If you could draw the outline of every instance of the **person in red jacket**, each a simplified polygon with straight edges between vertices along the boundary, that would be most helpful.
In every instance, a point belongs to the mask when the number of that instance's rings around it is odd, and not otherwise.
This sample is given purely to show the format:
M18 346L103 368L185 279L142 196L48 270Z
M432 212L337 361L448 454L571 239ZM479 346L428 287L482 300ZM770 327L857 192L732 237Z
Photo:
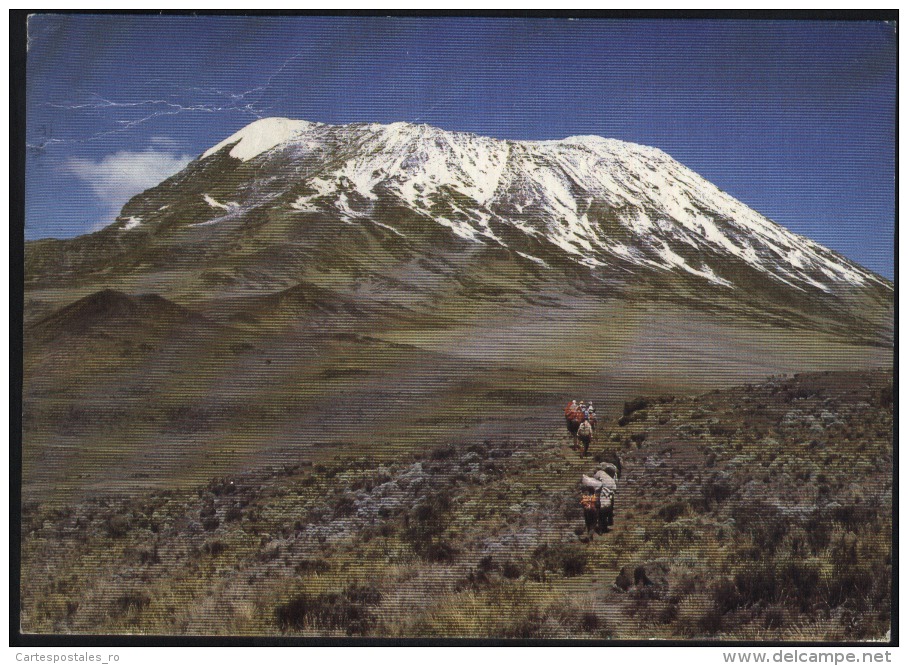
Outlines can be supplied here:
M577 433L584 418L576 399L567 406L565 412L566 426L568 430L569 434L572 438L572 449L576 450L578 446Z

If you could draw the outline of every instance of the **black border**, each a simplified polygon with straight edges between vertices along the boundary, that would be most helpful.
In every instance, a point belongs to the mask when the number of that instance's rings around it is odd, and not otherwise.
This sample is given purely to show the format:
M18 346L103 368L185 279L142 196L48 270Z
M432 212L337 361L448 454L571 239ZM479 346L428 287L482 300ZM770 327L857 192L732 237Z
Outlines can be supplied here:
M10 202L9 235L10 365L9 510L10 538L9 543L10 645L16 645L16 637L21 636L19 632L21 549L21 472L23 356L24 253L25 195L25 81L27 40L25 12L10 12L10 133L12 148L10 156Z
M465 10L348 10L344 11L242 10L34 10L10 9L10 135L13 139L10 159L9 286L10 308L10 458L9 627L11 647L362 647L489 647L512 646L535 647L707 647L768 649L778 647L882 648L898 646L898 494L898 223L894 228L894 391L893 512L891 637L889 642L767 642L682 640L483 639L232 637L194 636L21 634L20 628L22 387L23 383L23 345L26 116L25 96L28 15L38 13L102 15L239 16L291 16L464 17L512 18L657 19L868 21L898 21L898 10L624 10L614 11L580 10L557 11ZM896 82L894 167L895 171L894 194L896 223L898 219L898 86Z

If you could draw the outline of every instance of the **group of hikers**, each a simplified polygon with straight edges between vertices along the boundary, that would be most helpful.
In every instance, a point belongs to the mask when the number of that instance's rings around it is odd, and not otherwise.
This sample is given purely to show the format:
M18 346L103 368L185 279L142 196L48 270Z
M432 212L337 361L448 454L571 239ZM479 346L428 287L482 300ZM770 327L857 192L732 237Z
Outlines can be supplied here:
M565 418L569 434L573 437L572 449L577 450L579 441L583 446L582 455L587 453L595 430L596 418L595 410L592 401L588 404L583 401L572 400L565 409Z
M586 528L586 536L584 540L589 541L594 531L599 534L606 533L614 521L614 508L619 470L617 466L611 463L600 463L592 476L581 475L581 500ZM572 400L565 408L565 419L568 431L573 438L572 449L576 451L581 443L583 447L581 454L586 456L596 427L597 419L593 402Z

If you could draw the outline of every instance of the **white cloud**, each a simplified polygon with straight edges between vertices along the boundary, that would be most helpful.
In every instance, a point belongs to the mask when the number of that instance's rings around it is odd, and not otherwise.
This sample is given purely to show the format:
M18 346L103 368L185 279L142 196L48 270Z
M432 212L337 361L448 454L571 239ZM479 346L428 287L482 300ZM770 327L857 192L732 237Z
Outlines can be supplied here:
M179 145L178 141L168 136L154 136L150 138L149 142L151 146L166 149L175 150Z
M184 168L194 157L180 154L172 151L149 148L143 151L121 151L107 155L97 161L83 158L72 158L65 163L65 170L87 184L95 196L100 200L113 216L117 215L124 204L133 196L155 185Z

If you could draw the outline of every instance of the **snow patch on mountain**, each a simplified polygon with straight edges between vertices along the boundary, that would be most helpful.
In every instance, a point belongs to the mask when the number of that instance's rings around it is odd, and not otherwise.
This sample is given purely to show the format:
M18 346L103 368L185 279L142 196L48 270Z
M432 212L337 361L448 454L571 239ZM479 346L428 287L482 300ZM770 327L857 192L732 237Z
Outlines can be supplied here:
M236 202L228 202L225 204L216 200L208 194L203 194L203 198L206 203L213 208L222 209L229 212L238 210L240 208L240 204Z
M537 257L528 254L523 252L517 251L518 255L523 257L548 269L552 268L545 262L545 261Z
M375 220L370 221L377 226L385 229L403 238L406 238L406 235L402 233L398 230L392 226L379 222Z
M235 144L229 152L230 156L244 161L248 161L280 144L284 143L303 133L314 125L313 123L285 118L264 118L252 123L211 148L201 155L202 159L209 157L228 145Z
M313 197L309 196L300 197L290 204L294 210L305 213L316 213L321 211L321 208L316 204L312 202Z

